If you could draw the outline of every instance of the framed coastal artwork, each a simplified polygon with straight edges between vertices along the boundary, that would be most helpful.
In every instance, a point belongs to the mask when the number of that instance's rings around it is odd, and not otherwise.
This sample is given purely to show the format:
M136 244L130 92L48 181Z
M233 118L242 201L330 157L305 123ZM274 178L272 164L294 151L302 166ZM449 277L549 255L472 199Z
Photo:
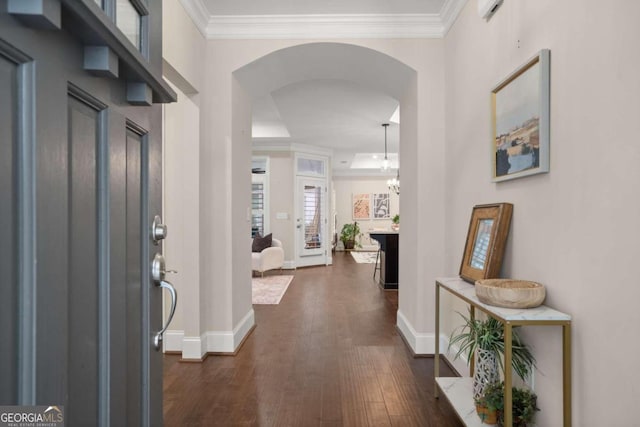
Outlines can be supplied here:
M549 146L550 132L549 128L550 92L550 51L546 49L541 51L498 84L492 91L492 131L493 183L541 173L549 172Z
M363 194L353 194L352 198L353 208L353 220L359 220L370 219L371 215L371 199L370 194L361 193Z

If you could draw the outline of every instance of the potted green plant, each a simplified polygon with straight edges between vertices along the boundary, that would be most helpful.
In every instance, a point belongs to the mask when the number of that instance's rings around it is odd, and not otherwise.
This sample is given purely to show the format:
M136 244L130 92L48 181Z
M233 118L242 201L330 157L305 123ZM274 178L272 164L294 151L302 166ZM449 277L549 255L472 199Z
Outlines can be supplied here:
M503 384L496 382L487 385L482 395L473 399L475 404L477 412L482 422L489 425L497 424L498 420L498 415L497 413L499 409L503 409L504 401Z
M345 250L351 250L356 247L360 248L361 246L359 242L356 239L361 236L360 229L358 223L354 222L355 223L348 223L344 225L341 231L340 239L344 246Z
M485 320L465 316L459 313L465 323L453 332L449 344L449 350L455 345L459 346L455 359L464 353L470 362L475 355L474 390L474 398L480 397L483 393L486 386L499 381L498 367L504 373L502 357L504 356L504 325L493 317L489 317ZM517 375L524 381L529 375L535 365L535 360L529 348L520 338L516 326L512 331L512 366Z
M483 395L475 400L478 411L483 422L487 424L497 424L501 427L504 425L504 382L496 382L487 386ZM512 387L512 405L513 427L526 427L532 423L536 412L540 410L537 406L537 395L530 390Z
M396 214L392 219L392 223L391 228L396 231L399 230L399 223L400 219L399 214Z

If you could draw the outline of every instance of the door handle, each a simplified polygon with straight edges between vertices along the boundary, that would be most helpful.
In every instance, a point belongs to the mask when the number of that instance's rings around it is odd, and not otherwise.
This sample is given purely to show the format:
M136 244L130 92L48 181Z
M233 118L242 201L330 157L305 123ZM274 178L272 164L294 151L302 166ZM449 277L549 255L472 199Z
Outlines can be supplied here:
M165 270L165 260L162 254L156 253L151 265L151 276L156 285L169 291L172 299L170 313L165 325L162 328L154 337L154 346L156 350L160 349L163 339L164 332L166 331L174 316L177 303L177 292L171 283L165 280L166 273L178 273L174 270Z
M165 288L170 292L172 301L171 306L170 313L165 325L163 327L159 332L157 332L154 338L154 345L157 352L160 348L163 340L163 335L167 329L172 320L174 316L177 303L177 293L175 289L171 283L162 279L159 284L160 288Z

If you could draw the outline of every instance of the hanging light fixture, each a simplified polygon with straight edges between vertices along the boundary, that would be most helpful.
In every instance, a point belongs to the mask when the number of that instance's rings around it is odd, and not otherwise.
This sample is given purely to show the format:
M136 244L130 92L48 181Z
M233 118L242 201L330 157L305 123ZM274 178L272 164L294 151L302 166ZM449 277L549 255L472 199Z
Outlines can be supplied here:
M387 183L389 190L395 192L398 196L400 192L400 185L399 170L398 168L397 175L397 176L391 179L387 180Z
M388 171L390 167L390 163L388 159L387 142L387 129L390 124L386 123L381 125L385 128L385 153L381 168L384 172ZM398 169L396 177L391 179L387 180L387 183L389 190L394 192L399 195L400 190L399 169Z
M384 138L385 143L385 147L384 160L383 159L382 164L381 168L384 172L388 170L390 165L389 162L387 152L387 127L389 126L388 122L381 125L384 127L385 131L385 140Z

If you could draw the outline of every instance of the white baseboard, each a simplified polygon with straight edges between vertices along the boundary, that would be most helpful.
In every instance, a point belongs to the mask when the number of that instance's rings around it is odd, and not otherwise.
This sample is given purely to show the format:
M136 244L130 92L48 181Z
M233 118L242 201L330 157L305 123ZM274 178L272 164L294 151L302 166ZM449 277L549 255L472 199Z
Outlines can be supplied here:
M255 325L255 313L252 307L242 320L236 326L233 331L234 348L234 352L236 351L253 328Z
M441 347L441 353L445 356L447 360L455 369L460 375L465 376L469 376L469 364L466 356L463 353L458 359L454 359L459 349L459 346L454 345L448 353L448 349L449 341L448 337L440 339L445 341L445 345Z
M435 333L418 333L399 309L397 315L397 326L407 343L408 343L414 354L419 355L435 355ZM453 359L460 347L453 345L450 352L448 351L449 341L449 337L441 333L440 338L440 354L456 369L458 373L464 376L468 376L469 370L469 365L464 354L457 359Z
M295 261L289 260L283 262L283 269L292 270L296 269L296 266Z
M255 324L255 314L253 309L251 309L232 331L206 331L206 352L217 353L234 353L240 345L246 336L251 330Z
M398 309L397 316L397 327L412 350L415 355L433 355L435 352L435 333L418 333L401 311ZM441 338L441 349L442 347L442 340Z
M183 337L182 344L182 359L187 360L202 360L206 352L204 343L206 342L204 333L202 336Z
M168 352L182 352L183 346L184 330L167 330L164 335L163 340L163 351Z

